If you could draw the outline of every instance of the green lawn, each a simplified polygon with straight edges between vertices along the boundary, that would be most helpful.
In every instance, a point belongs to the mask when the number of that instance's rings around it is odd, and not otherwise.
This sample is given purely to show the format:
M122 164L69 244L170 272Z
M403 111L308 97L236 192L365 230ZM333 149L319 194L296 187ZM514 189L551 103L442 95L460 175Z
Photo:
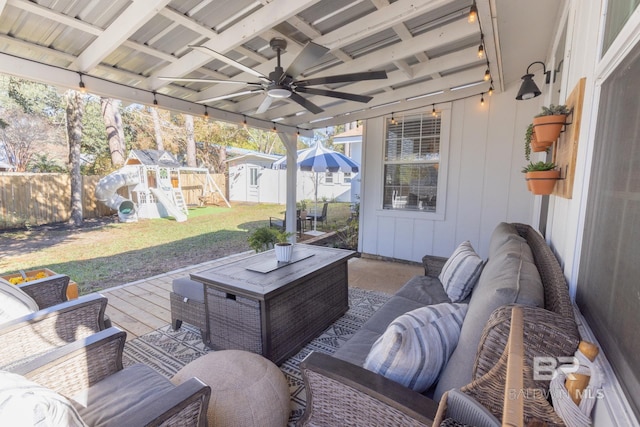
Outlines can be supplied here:
M105 224L94 225L88 220L86 226L76 229L65 226L38 227L28 230L0 233L0 244L2 256L0 260L0 275L12 273L19 270L46 268L68 275L79 284L83 294L167 272L175 269L240 252L250 250L247 241L249 233L257 227L268 225L269 216L282 218L285 207L281 205L265 204L234 204L232 208L222 207L209 207L192 209L186 222L178 223L170 219L147 219L132 223L109 222ZM344 223L349 214L349 203L330 203L328 211L328 230Z

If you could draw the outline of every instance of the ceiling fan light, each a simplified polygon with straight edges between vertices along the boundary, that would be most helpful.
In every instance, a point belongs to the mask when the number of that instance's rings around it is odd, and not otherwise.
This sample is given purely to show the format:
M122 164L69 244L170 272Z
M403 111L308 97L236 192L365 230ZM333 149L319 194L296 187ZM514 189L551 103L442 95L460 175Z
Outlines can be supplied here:
M267 93L270 97L275 98L288 98L291 96L291 92L289 89L282 87L274 87L267 90Z

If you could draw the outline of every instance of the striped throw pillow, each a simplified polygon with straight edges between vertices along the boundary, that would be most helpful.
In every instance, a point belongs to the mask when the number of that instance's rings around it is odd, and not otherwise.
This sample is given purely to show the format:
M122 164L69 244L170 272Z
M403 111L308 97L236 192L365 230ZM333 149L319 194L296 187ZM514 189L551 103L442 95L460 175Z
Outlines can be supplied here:
M424 392L436 381L454 349L457 345L463 321L467 311L467 304L451 303L444 303L422 307L404 314L395 319L373 345L365 361L363 367L386 377L418 392Z
M447 294L452 302L459 302L465 299L471 292L478 280L482 271L483 265L483 261L474 250L469 241L465 241L459 245L444 265L439 276L439 278Z

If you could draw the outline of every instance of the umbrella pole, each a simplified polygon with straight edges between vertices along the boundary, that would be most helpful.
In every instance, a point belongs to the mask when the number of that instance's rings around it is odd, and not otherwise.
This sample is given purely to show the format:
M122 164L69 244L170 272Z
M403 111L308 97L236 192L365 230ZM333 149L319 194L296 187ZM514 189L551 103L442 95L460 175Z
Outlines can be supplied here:
M318 173L316 170L315 175L315 198L314 217L314 232L318 231L317 230L317 209L318 189Z

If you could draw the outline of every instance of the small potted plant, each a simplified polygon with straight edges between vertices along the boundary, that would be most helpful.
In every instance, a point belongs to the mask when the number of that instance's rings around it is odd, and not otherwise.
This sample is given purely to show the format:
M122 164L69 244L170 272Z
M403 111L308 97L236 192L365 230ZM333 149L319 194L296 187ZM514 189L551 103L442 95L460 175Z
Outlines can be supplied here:
M274 247L276 258L280 262L290 262L292 256L293 248L293 244L288 239L294 234L289 232L278 230L273 230L276 241Z
M255 229L250 235L248 239L249 246L257 252L265 251L271 249L279 241L276 234L277 230L266 226Z
M548 146L555 142L558 138L562 129L566 122L566 118L570 113L570 111L566 105L554 105L552 104L548 107L542 107L542 112L535 116L532 123L535 131L537 142Z
M525 135L525 159L530 162L530 156L531 152L544 152L548 150L548 146L544 146L546 145L538 142L537 139L533 124L532 123L528 125Z
M548 162L540 161L535 163L531 162L523 168L522 172L525 173L525 178L527 182L528 189L534 194L539 195L548 195L552 193L556 182L560 177L560 171L558 170L553 162Z

